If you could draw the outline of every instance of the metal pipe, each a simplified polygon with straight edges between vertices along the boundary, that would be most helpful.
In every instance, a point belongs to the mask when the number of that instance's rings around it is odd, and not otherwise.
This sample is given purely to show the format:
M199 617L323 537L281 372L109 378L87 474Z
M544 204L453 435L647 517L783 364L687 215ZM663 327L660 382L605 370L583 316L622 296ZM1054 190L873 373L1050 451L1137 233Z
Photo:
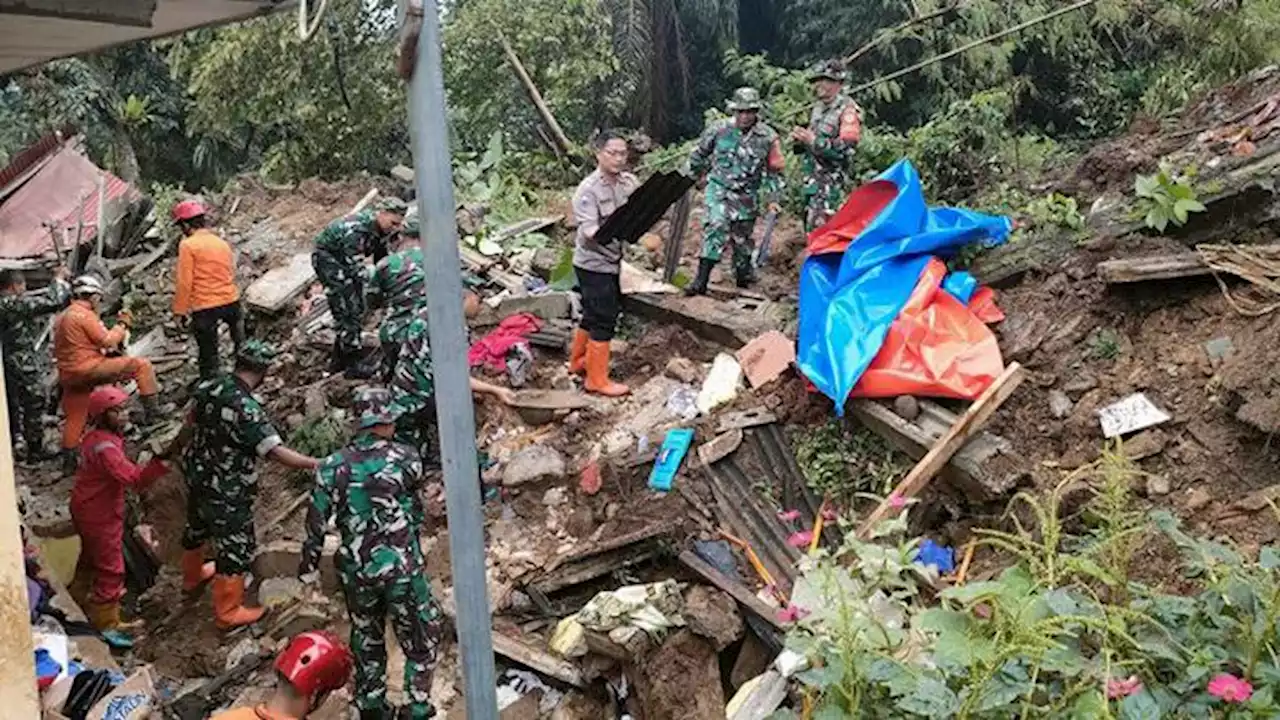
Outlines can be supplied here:
M486 587L484 523L476 457L474 414L470 389L460 263L455 224L455 211L441 55L440 21L436 2L426 1L409 90L409 121L425 269L425 278L441 454L445 484L458 639L461 651L467 717L471 720L494 720L498 718L490 607ZM407 1L402 1L402 18L406 19Z

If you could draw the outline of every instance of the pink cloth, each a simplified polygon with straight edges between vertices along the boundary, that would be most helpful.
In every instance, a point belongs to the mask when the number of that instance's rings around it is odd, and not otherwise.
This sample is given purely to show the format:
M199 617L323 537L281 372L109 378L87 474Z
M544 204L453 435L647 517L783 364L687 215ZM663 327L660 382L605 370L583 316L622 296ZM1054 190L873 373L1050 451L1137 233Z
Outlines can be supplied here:
M520 313L505 318L498 327L470 346L468 355L469 367L477 367L483 365L495 372L502 372L506 370L506 356L511 347L526 340L529 335L538 331L543 323L538 317L530 313Z

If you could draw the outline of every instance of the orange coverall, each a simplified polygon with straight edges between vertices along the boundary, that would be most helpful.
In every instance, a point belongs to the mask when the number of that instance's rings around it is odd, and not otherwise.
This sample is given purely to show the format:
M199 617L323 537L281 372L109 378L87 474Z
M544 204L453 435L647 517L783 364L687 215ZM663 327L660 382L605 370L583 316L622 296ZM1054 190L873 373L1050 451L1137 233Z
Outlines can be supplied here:
M241 297L235 282L235 268L233 251L229 244L207 229L199 229L179 243L176 284L172 308L175 315L185 315L192 312L223 306L236 302Z
M88 396L96 385L136 379L140 395L157 395L158 387L153 367L148 359L133 357L106 357L102 352L118 347L125 339L126 329L122 324L108 331L89 301L76 298L57 319L53 333L54 350L62 393L62 403L65 419L62 442L63 449L77 448L87 420Z
M248 707L235 708L213 716L210 720L298 720L298 719L278 713L267 708L265 703L252 708Z

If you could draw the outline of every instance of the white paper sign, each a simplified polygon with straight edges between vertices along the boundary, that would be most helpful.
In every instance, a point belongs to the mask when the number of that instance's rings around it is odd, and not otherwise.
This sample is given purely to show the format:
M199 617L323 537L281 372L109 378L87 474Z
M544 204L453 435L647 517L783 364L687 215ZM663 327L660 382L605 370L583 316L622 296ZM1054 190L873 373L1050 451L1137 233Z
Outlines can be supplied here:
M1113 438L1169 421L1172 417L1156 406L1142 393L1136 393L1100 410L1099 414L1102 431L1106 438Z

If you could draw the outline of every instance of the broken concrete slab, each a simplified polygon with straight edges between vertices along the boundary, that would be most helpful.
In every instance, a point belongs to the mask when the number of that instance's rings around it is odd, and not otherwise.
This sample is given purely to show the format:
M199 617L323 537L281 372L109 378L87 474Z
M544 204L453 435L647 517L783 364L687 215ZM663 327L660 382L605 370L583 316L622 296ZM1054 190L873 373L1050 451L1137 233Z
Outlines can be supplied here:
M758 388L778 378L796 362L795 344L790 338L778 331L769 331L753 339L736 352L736 356L748 381L753 388Z
M545 321L549 321L571 317L574 302L571 293L565 292L551 291L539 294L510 296L501 299L495 308L485 307L475 321L476 326L495 325L511 315L521 313L530 313Z
M724 433L736 429L743 429L776 423L778 418L766 409L762 407L748 410L724 414L720 417L716 427L717 433Z
M662 281L655 276L624 261L621 264L619 282L623 296L638 294L675 294L679 292L679 288Z
M688 384L697 384L701 378L701 371L697 364L687 358L678 356L670 359L665 367L664 372L667 376Z
M703 443L698 449L698 457L704 467L709 466L736 451L742 443L744 436L742 429L734 429L720 435L708 442Z
M624 311L652 321L679 325L712 342L731 348L739 348L761 334L775 328L769 316L771 302L742 298L728 302L721 302L705 296L686 297L673 295L635 294L624 296Z
M565 460L556 450L548 445L536 444L528 447L514 454L507 462L503 470L503 486L513 487L532 482L563 479L567 472Z
M296 578L301 558L302 543L291 540L278 540L258 546L252 565L253 576L260 581L269 578ZM340 541L335 534L326 537L319 565L321 588L327 593L340 593L340 586L334 562L334 558Z
M278 312L304 292L316 279L310 252L294 254L285 265L271 269L247 288L244 294L244 301L249 307L268 313Z
M729 720L764 720L769 717L779 708L786 697L787 681L775 670L770 670L744 684L735 695L723 711L725 717Z

